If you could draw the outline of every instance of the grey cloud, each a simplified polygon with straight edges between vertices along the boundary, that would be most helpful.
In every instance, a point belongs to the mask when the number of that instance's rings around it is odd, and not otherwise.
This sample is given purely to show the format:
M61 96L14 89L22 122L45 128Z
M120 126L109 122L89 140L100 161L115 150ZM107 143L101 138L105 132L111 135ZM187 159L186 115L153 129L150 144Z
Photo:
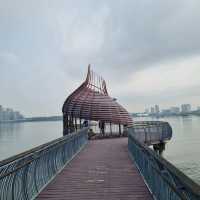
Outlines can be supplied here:
M188 3L188 1L169 1L165 2L149 1L130 1L126 4L115 4L115 8L111 11L111 21L109 25L113 28L105 35L109 35L105 41L105 54L109 56L110 63L112 66L114 58L115 58L114 64L118 67L124 68L127 66L133 70L138 68L151 66L157 62L162 62L165 60L176 58L178 56L187 56L199 53L200 47L199 37L200 29L197 25L200 18L199 8L200 4L198 1L192 1Z
M87 65L91 63L94 69L108 80L108 85L112 88L117 88L120 92L120 84L119 80L125 82L134 73L140 70L144 70L172 60L189 57L200 54L200 40L199 42L200 28L198 25L200 18L200 2L196 0L173 0L166 1L144 0L138 1L134 0L122 1L94 1L90 0L78 1L32 1L18 0L6 1L0 0L0 21L1 25L0 30L0 68L3 72L4 78L0 80L0 88L3 92L4 96L0 104L6 103L18 107L26 113L36 114L41 112L46 113L59 113L61 105L65 98L84 78L83 76L86 72ZM15 95L15 102L13 95L5 91L10 88L20 95ZM128 96L120 97L124 103L129 103ZM26 108L24 108L24 100L28 101ZM12 81L15 86L10 86ZM42 98L37 100L37 95ZM130 94L132 94L132 88L130 88ZM187 94L186 89L183 93Z

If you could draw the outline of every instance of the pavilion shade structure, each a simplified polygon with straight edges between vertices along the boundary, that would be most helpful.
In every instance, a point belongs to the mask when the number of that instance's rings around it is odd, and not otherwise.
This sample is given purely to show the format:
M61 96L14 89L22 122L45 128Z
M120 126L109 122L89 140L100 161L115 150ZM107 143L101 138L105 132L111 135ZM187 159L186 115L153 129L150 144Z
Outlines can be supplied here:
M64 132L68 133L71 126L76 126L78 118L80 123L82 119L83 120L96 121L101 121L107 123L117 124L121 125L132 126L132 118L126 110L126 109L121 106L115 99L109 96L107 91L106 84L103 78L97 75L92 71L91 71L89 66L86 80L67 98L63 106L63 112Z

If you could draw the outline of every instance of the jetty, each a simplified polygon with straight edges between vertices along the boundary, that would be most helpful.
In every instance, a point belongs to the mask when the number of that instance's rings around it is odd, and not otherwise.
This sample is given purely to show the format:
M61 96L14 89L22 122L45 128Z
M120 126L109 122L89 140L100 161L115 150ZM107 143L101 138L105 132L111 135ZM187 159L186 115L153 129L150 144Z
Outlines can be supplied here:
M89 65L86 79L73 93L68 96L63 105L63 136L57 139L7 159L0 162L0 200L29 200L33 199L44 200L77 200L81 199L122 200L149 200L153 199L162 200L200 200L200 186L184 174L169 162L161 156L165 147L165 143L171 139L172 135L172 129L169 123L165 122L157 121L135 122L124 107L119 104L116 99L109 96L105 80L91 70Z

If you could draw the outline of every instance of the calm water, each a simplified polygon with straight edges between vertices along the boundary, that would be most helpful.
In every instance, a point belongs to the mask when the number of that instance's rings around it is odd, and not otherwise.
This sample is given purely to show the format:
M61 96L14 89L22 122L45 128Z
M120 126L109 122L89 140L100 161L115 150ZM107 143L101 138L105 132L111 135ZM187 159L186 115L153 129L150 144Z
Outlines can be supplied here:
M200 184L200 117L194 117L177 117L163 118L158 120L168 121L171 125L173 129L173 136L171 141L166 145L166 149L163 156L173 163L175 165L194 180ZM55 122L36 122L9 124L0 124L0 160L4 159L39 145L62 136L62 121L57 121ZM142 118L149 121L153 119L147 118ZM137 118L137 120L142 120L141 118Z
M166 148L163 154L163 156L177 167L182 171L189 176L195 181L200 184L200 117L194 116L189 116L185 117L171 117L155 119L156 118L136 118L136 120L158 120L165 121L169 122L172 127L173 131L173 135L171 140L167 143Z
M41 144L43 144L47 142L62 136L62 122L60 121L56 121L54 122L30 122L22 123L4 124L0 124L0 160L2 160L22 152L28 150Z
M173 136L172 140L168 143L166 147L166 151L164 153L164 157L165 157L174 164L180 169L194 180L200 184L200 117L193 117L188 117L170 118L166 119L171 125L173 129Z

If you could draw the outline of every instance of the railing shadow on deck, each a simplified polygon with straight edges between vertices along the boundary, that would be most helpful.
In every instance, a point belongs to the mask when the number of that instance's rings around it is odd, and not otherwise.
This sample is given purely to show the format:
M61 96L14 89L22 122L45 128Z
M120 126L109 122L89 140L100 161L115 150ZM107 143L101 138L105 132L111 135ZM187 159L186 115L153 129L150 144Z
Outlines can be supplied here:
M137 166L146 183L153 195L155 199L160 200L200 200L200 186L184 174L174 166L151 149L144 143L142 143L135 138L132 129L129 129L128 140L128 147L129 153L134 162Z
M62 137L20 154L0 162L0 200L19 200L17 199L24 200L34 199L37 195L67 163L85 146L88 140L87 136L88 128L84 128L76 133L75 133Z

